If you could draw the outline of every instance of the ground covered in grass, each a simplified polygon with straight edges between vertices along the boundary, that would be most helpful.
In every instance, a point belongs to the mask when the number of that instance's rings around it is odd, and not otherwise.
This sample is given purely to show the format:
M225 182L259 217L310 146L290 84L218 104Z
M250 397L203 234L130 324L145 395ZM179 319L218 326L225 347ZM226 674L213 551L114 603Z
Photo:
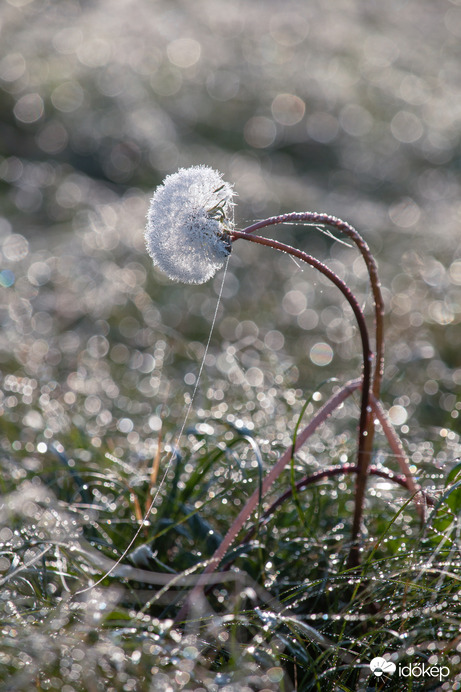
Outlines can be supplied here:
M379 689L382 681L373 681L368 664L377 655L392 654L397 663L440 667L442 680L413 681L413 689L457 689L443 684L449 669L451 686L459 675L459 582L461 574L458 547L460 493L456 471L450 478L428 473L430 464L422 462L426 487L437 500L422 529L411 502L402 491L381 480L370 483L362 568L358 574L346 569L353 484L346 474L290 496L260 523L254 518L224 561L224 576L207 590L208 606L192 611L185 622L174 624L175 614L203 561L210 557L240 507L269 463L274 451L260 449L263 469L259 469L248 429L206 416L186 437L187 451L176 452L154 511L122 565L115 562L130 540L149 497L151 463L127 453L115 457L104 445L96 447L78 431L62 438L66 444L41 442L32 450L15 442L4 452L2 524L2 639L0 663L7 689L194 689L321 689ZM295 479L319 467L322 452L294 460L293 472ZM332 434L328 447L338 453L337 463L353 449L341 436ZM265 509L291 485L287 472L264 504ZM407 689L408 679L395 680L389 689ZM84 590L114 567L114 571L91 590Z
M461 282L459 150L459 76L461 9L455 1L369 4L346 0L327 8L295 0L279 3L151 2L6 0L1 7L0 106L0 491L0 678L2 689L14 691L185 690L220 692L283 690L456 690L461 688L459 512L461 508L460 360ZM359 395L350 398L295 456L241 532L222 564L223 573L184 619L175 620L189 590L241 508L301 428L337 388L361 373L359 339L350 311L339 292L311 269L298 267L289 257L239 241L235 243L227 270L203 286L181 287L154 270L144 248L143 229L152 188L176 168L204 163L220 169L237 191L236 227L273 214L308 208L335 214L357 225L378 260L386 307L386 362L383 401L404 444L415 477L431 498L423 524L406 489L378 475L369 478L361 570L347 570L355 482L347 467L355 462ZM358 296L372 328L373 315L367 276L355 249L311 227L285 226L269 233L314 255L334 269ZM371 463L400 472L379 425ZM336 465L345 472L306 487L298 484L305 476ZM370 671L370 660L383 656L397 667L378 676ZM223 294L209 348L205 350L220 290ZM143 525L144 512L154 497L154 508Z

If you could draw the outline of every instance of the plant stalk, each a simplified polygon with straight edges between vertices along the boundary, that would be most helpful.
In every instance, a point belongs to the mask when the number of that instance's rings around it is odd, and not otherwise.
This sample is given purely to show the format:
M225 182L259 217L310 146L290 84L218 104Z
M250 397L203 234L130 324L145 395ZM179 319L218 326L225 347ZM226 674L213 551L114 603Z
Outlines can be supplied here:
M349 559L349 566L357 566L360 561L360 549L359 542L367 477L374 431L373 419L369 410L369 399L371 386L371 368L372 354L370 349L367 326L362 312L355 297L347 285L323 263L300 250L273 239L263 238L259 236L250 235L246 232L232 231L231 236L233 240L241 238L277 249L293 256L316 268L333 282L342 292L352 309L358 324L362 342L363 360L363 374L362 395L360 411L358 448L357 461L358 468L356 484L354 512L352 528L352 541ZM272 217L275 219L296 216L300 214L292 214L281 217ZM249 228L255 230L256 223ZM274 224L278 222L274 220Z
M375 326L376 332L375 341L376 359L373 383L373 394L379 400L384 367L384 327L383 323L384 313L384 306L376 262L366 242L353 226L334 216L325 213L309 212L291 212L256 222L244 229L242 233L249 234L268 226L286 223L302 222L312 225L325 225L335 228L349 237L355 243L361 254L368 270L375 308Z
M325 213L309 212L293 212L272 217L256 222L245 229L244 233L251 233L266 226L284 223L302 222L317 225L325 225L335 228L353 240L360 252L368 270L373 296L375 312L375 340L376 358L372 389L375 399L379 400L384 367L384 304L382 296L376 262L366 242L353 226L334 216ZM369 464L371 459L374 435L374 422L371 410L367 410L366 433L362 448L362 459L358 458L359 470L357 474L354 513L352 531L352 545L349 560L350 567L360 563L359 542L363 513L363 508Z

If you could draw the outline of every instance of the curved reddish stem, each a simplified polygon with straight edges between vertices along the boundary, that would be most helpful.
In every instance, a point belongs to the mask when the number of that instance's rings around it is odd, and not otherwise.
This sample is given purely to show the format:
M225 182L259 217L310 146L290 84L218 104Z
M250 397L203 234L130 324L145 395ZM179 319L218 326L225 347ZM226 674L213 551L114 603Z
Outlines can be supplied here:
M375 398L379 400L384 367L384 306L376 262L366 242L353 226L334 216L325 213L309 212L291 212L256 222L245 229L244 233L251 233L266 226L287 223L300 222L317 225L327 225L337 229L352 239L358 248L367 267L374 300L375 312L375 318L376 362L372 388ZM362 460L358 459L359 469L356 482L355 502L352 532L352 545L349 563L351 567L359 563L359 548L358 543L361 527L366 486L368 465L372 453L374 434L374 421L368 410L365 415L367 416L365 428L367 437L361 442Z
M363 377L362 392L361 413L359 426L358 461L359 468L366 473L368 461L363 452L367 435L366 431L370 388L372 354L370 349L367 326L361 309L354 295L346 284L330 269L324 264L315 258L300 250L275 240L247 234L246 232L232 231L232 239L241 238L245 240L270 247L291 255L303 261L317 269L334 283L343 294L353 311L357 321L362 342L363 362Z
M366 242L353 226L335 216L326 213L310 212L291 212L255 222L242 231L248 234L268 226L286 223L301 222L317 225L327 225L337 229L353 240L362 255L369 274L375 308L376 336L376 362L373 387L373 393L377 399L380 395L380 390L384 368L384 329L383 324L384 306L376 262Z
M358 448L358 468L355 497L355 503L352 530L352 545L350 557L350 565L359 564L359 549L358 542L361 526L368 468L373 438L374 427L372 418L369 414L369 405L372 354L369 345L368 332L364 316L355 297L347 285L323 263L302 251L273 239L263 238L259 236L250 235L246 232L231 231L232 241L241 238L246 240L271 247L296 257L316 268L333 282L341 291L349 303L357 320L362 341L363 361L363 374L362 397L360 411ZM266 220L275 224L279 218L301 215L295 214ZM249 228L255 230L257 223Z

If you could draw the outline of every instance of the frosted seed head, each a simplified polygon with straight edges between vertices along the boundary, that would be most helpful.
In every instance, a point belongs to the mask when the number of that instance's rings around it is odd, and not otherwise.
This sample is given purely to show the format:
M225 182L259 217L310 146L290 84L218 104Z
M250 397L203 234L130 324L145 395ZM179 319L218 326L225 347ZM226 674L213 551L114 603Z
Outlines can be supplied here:
M181 168L177 172L166 177L163 183L156 190L150 202L145 233L146 248L155 265L172 279L179 282L200 284L209 280L224 263L231 250L229 232L233 226L232 215L234 191L231 185L223 181L220 173L207 166L195 166L187 169Z

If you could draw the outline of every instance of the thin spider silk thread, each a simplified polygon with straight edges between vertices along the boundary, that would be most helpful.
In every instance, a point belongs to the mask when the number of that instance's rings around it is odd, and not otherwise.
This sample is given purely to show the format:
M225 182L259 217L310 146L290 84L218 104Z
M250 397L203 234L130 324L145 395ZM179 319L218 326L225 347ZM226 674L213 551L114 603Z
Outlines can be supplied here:
M230 255L225 262L223 276L213 317L208 337L191 398L186 410L183 422L172 449L164 472L154 497L144 515L136 532L123 552L108 571L98 580L93 584L83 589L76 591L73 596L78 595L88 592L96 587L108 576L114 571L126 556L137 539L147 520L157 500L159 494L164 484L175 454L175 449L178 445L183 433L192 408L199 385L217 319L218 311L221 302Z

